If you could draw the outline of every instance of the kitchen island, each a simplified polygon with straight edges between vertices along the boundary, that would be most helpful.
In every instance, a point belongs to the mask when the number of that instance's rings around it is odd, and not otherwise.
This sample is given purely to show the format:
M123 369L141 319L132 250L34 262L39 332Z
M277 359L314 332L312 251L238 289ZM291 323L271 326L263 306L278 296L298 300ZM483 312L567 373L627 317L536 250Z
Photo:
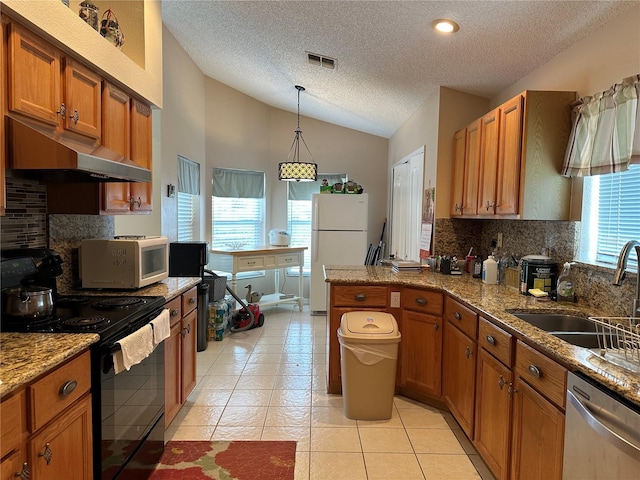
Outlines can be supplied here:
M497 325L564 366L569 370L582 372L640 407L640 376L603 360L587 349L569 344L515 316L511 312L536 310L553 312L574 313L583 316L607 316L607 312L597 311L578 304L561 304L551 301L541 301L531 296L521 295L514 289L501 285L487 285L467 274L457 276L440 274L428 271L421 273L393 273L390 267L366 266L343 266L325 265L325 280L333 287L342 285L363 286L383 286L390 287L390 291L399 291L404 287L433 289L449 295L460 301L482 316L488 318ZM334 319L328 314L329 337L334 336L340 319ZM329 358L340 354L332 349L330 340ZM391 309L392 313L399 314L399 310Z

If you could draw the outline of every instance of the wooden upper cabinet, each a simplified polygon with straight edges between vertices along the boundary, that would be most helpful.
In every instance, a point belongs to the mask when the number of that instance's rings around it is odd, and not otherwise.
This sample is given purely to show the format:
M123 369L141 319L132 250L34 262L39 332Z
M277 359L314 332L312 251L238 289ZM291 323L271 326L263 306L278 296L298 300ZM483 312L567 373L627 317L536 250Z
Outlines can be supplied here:
M521 161L522 143L522 119L523 97L518 95L501 106L500 111L499 134L498 138L499 144L498 148L499 152L495 197L495 213L502 215L516 215L519 211L519 200Z
M479 175L478 212L479 215L493 215L495 212L497 183L499 122L500 122L499 109L495 109L481 119L480 173Z
M10 112L21 114L49 125L55 129L66 129L99 141L101 134L101 77L71 58L66 57L56 48L13 21L10 25L9 40L9 103L8 108Z
M465 157L462 215L473 215L477 214L478 208L478 184L480 164L481 121L477 120L466 128Z
M138 165L147 169L152 170L152 112L149 106L135 99L132 99L131 106L131 145L130 158ZM152 209L152 182L146 183L134 183L130 184L133 200L133 211L150 212Z
M64 128L95 139L101 139L102 117L101 111L102 107L101 97L102 93L102 79L88 68L69 58L65 58L64 79L64 98L66 105L64 118Z
M19 113L57 127L59 123L59 112L62 104L61 77L61 54L58 49L40 39L29 31L16 23L10 23L8 38L8 107L9 111Z
M466 128L457 131L454 135L453 146L452 184L451 191L451 205L450 216L458 216L462 215L464 187L464 174L465 158L466 136Z
M527 90L499 106L477 121L479 128L467 127L465 151L465 180L462 194L464 199L462 213L455 209L459 190L457 173L459 130L454 138L451 217L457 216L481 218L499 216L506 218L537 220L568 220L570 216L571 194L571 180L560 174L571 128L571 103L576 99L576 93L568 91L533 91ZM555 194L548 195L549 190Z

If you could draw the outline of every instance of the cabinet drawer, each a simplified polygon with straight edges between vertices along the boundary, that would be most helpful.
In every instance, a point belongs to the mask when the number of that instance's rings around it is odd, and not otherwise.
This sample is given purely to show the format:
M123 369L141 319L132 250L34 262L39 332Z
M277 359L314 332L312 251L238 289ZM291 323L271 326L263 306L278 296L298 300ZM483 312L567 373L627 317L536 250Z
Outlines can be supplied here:
M29 430L33 433L91 389L90 353L86 352L48 374L28 387L28 393L31 405Z
M186 315L197 307L197 287L193 287L193 288L182 294L182 302L181 306L182 310L182 316Z
M170 301L165 304L165 308L169 309L170 321L171 326L175 325L175 324L181 320L182 316L182 297L179 296Z
M443 296L441 293L433 291L409 288L403 288L401 295L401 305L403 309L407 309L423 313L427 313L440 316L442 315L443 300Z
M447 296L445 300L445 318L471 338L475 340L477 335L478 323L478 315L472 310L452 298Z
M22 435L26 430L26 402L25 391L23 390L5 401L4 399L0 405L0 459L12 450L20 446Z
M481 317L479 318L479 331L478 342L480 346L490 353L497 359L510 369L512 365L513 339L512 335L503 330L491 322Z
M296 253L291 254L277 255L277 265L282 267L300 265L300 254Z
M244 257L242 258L238 258L237 263L237 271L244 271L261 270L265 269L266 264L265 257Z
M566 384L567 369L563 367L543 354L539 352L518 340L516 350L515 372L528 383L551 401L564 410L565 406Z
M335 287L332 291L332 300L333 306L361 307L379 307L386 308L387 304L387 288L384 286L366 286L343 286Z

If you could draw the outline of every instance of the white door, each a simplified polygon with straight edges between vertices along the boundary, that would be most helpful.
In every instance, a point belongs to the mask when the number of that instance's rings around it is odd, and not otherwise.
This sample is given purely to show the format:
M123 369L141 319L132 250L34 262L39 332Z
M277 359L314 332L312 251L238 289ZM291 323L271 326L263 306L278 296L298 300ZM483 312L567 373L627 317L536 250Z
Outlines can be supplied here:
M419 260L421 225L421 214L423 190L424 162L424 149L423 147L405 158L393 167L392 178L392 199L390 228L391 232L390 236L391 242L389 252L397 258L415 260Z

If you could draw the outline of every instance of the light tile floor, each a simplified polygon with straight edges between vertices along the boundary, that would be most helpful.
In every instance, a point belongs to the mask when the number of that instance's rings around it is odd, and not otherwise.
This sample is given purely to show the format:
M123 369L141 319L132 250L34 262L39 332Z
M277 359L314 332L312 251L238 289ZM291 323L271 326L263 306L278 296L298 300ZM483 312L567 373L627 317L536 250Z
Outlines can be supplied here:
M167 431L166 440L297 440L295 480L419 479L423 480L494 479L450 414L400 396L395 397L391 419L383 421L350 420L343 415L343 396L326 394L326 316L310 316L307 305L300 313L294 305L283 305L265 309L265 322L262 328L228 335L220 342L209 342L207 349L197 354L198 384Z

